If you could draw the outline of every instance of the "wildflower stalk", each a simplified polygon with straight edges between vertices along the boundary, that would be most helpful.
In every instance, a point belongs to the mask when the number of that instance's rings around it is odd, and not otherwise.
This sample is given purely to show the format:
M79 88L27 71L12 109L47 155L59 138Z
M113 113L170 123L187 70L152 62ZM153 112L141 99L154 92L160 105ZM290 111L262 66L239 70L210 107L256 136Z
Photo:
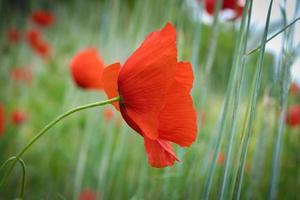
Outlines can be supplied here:
M31 140L16 156L7 172L4 175L0 183L0 188L4 183L5 181L11 173L14 167L17 162L26 151L42 136L50 129L56 124L66 117L70 115L79 111L84 110L90 108L101 106L113 103L114 102L116 102L120 100L120 98L119 96L105 101L96 102L80 106L79 106L66 112L59 116L48 124ZM3 165L5 166L8 162L6 161Z
M257 101L261 83L263 62L265 53L265 49L267 41L267 36L269 28L271 12L273 3L273 0L271 0L269 5L266 22L265 25L264 33L261 42L261 46L255 74L254 79L254 84L252 90L252 95L249 104L248 108L246 126L242 141L240 162L239 163L237 179L235 181L234 199L240 199L241 192L241 188L243 181L244 170L250 139L250 135L253 127L253 123L254 121Z

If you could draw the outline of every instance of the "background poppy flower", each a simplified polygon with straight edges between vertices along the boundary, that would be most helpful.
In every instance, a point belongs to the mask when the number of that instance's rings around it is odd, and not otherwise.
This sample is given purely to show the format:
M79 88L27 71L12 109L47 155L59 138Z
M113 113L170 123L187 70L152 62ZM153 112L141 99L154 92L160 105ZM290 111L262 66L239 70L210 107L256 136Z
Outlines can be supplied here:
M223 1L222 5L221 10L230 10L234 12L235 14L233 18L231 19L235 19L242 16L243 8L244 7L239 4L239 0L223 0ZM208 14L213 15L214 13L215 5L217 2L217 0L205 0L205 10L206 10Z
M144 137L144 143L149 162L154 167L163 167L173 165L175 160L178 160L172 148L172 142L184 147L191 145L195 141L197 129L196 120L196 114L190 94L193 82L193 74L191 64L183 62L177 62L176 31L174 27L168 23L163 29L152 33L145 39L143 43L128 59L122 68L119 63L114 64L104 69L103 79L104 89L109 98L120 96L120 100L119 105L114 104L120 111L127 124L142 136Z
M291 105L289 109L287 115L286 122L289 126L294 127L299 126L300 124L300 105Z
M13 124L17 126L18 125L20 125L26 121L28 117L27 117L26 113L20 110L16 110L12 112L11 116L11 120Z
M110 108L106 108L103 110L104 118L108 121L112 120L114 115L114 111Z
M300 89L298 85L296 85L298 84L294 82L291 84L290 91L291 95L295 95L299 93L300 91Z
M104 63L100 56L99 55L98 51L94 48L88 48L76 54L72 60L70 66L70 71L73 79L77 86L78 86L85 89L94 89L99 90L103 89L101 78L103 71L104 67Z
M29 45L35 52L42 56L46 58L50 56L50 47L49 43L48 43L43 39L41 34L38 30L34 29L32 29L28 31L27 32L26 38Z
M94 193L94 191L89 189L84 189L86 190L81 191L79 198L81 200L97 200L97 196L95 191Z
M8 29L7 32L7 37L9 42L14 43L18 43L20 40L20 34L18 30L14 27L12 27Z
M31 15L31 20L38 25L41 26L45 27L50 26L54 23L54 16L52 12L44 10L35 10L37 11L33 11Z
M218 153L217 159L216 163L217 161L217 165L223 165L225 160L225 156L223 152L222 151Z
M12 69L10 73L11 77L12 80L16 82L21 81L19 82L30 83L32 82L32 73L30 69L26 68L16 68Z
M5 117L4 108L2 104L0 102L0 136L4 133L5 123Z

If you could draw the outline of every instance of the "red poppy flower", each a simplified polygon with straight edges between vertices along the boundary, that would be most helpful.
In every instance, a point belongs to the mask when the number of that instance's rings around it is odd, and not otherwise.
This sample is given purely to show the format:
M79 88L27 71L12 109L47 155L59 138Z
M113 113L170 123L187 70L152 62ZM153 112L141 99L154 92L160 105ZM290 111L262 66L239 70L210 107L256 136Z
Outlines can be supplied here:
M235 19L242 16L243 8L244 7L239 4L239 0L223 0L223 1L222 5L221 10L230 10L234 12L235 14L235 16L231 19ZM217 0L205 0L205 8L208 14L213 15L214 13L215 5L217 2Z
M289 108L286 120L286 122L289 126L294 127L299 126L300 124L300 105L293 105Z
M54 16L52 12L44 10L35 10L37 11L33 11L33 13L31 15L31 20L38 25L45 27L50 26L54 23Z
M27 120L27 116L26 113L20 110L16 110L12 112L11 116L11 120L14 125L20 125L26 121Z
M4 133L5 123L5 114L3 105L0 103L0 136Z
M113 104L121 113L128 125L141 135L144 139L145 148L148 155L148 161L154 167L163 167L173 165L175 160L179 161L172 147L172 142L184 147L190 146L195 141L197 129L196 120L196 114L190 94L193 81L193 75L192 68L190 63L177 61L176 34L176 30L169 22L163 29L152 33L147 37L143 43L128 59L122 68L119 63L113 64L104 69L103 78L104 89L109 98L120 96L120 102Z
M72 75L74 81L79 87L87 89L94 89L99 90L103 89L101 77L103 73L104 65L104 63L100 56L95 48L88 48L84 50L75 55L71 62L70 67L70 71Z
M97 196L95 192L89 189L87 189L83 190L80 194L79 199L82 200L97 200Z
M14 27L12 27L8 29L7 32L7 37L9 42L14 43L18 43L20 40L20 34L18 30Z
M296 85L298 84L293 82L291 85L290 90L291 95L295 95L300 92L300 89L298 85Z
M12 69L10 75L11 75L11 79L16 82L21 81L19 82L30 83L32 82L32 73L30 69L24 68L14 68L16 69Z
M27 32L27 41L30 46L34 51L40 55L45 58L48 58L50 55L50 50L51 52L50 46L42 37L41 33L38 30L32 29Z

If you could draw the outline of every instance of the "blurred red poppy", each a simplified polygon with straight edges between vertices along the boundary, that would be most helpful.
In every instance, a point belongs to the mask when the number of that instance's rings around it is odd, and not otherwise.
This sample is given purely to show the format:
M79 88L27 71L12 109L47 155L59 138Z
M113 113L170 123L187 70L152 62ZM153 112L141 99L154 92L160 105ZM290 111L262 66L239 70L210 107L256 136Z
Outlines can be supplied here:
M290 90L291 95L295 95L299 93L300 93L300 87L296 84L298 83L293 82L291 85Z
M10 73L11 77L11 78L14 82L18 82L31 83L32 81L32 73L30 69L26 68L16 68L12 69Z
M103 80L104 89L109 98L120 96L120 102L113 105L119 109L124 119L130 127L144 137L145 148L148 155L148 161L154 167L164 167L173 165L175 160L179 161L173 150L172 142L184 147L190 146L195 141L197 129L196 120L196 114L190 94L193 82L193 75L192 68L190 63L177 61L176 34L175 29L169 22L163 29L152 33L146 38L142 44L128 59L122 68L119 63L113 64L104 69Z
M0 136L4 133L5 123L5 113L3 105L0 103Z
M110 108L105 108L103 112L104 116L104 118L108 121L112 120L114 116L114 111Z
M30 29L32 30L27 31L27 41L30 46L34 51L40 55L45 58L48 58L50 55L50 45L43 39L41 34L38 30L34 29Z
M72 60L70 66L70 71L72 75L72 77L74 81L77 85L78 86L85 89L90 89L101 90L103 89L101 77L103 72L104 67L104 63L99 54L96 48L88 48L76 54Z
M218 154L217 161L217 165L223 165L225 160L225 156L223 152L221 150Z
M234 12L234 16L231 18L234 19L238 18L242 16L243 8L244 7L239 4L239 0L223 0L223 1L222 5L221 10L230 10ZM217 0L204 0L205 2L205 8L208 14L213 15L214 13L215 5L217 2Z
M17 126L18 125L20 125L26 121L28 117L27 116L25 112L20 110L16 110L12 112L11 116L11 120L13 124Z
M300 105L294 105L290 106L287 114L286 123L291 127L295 127L300 125Z
M97 200L97 196L95 191L94 193L94 191L89 189L86 189L84 190L80 193L79 200Z
M8 29L7 32L7 37L9 42L12 43L18 43L20 40L20 34L18 30L14 27L12 27Z
M31 15L31 20L38 25L45 27L50 26L54 23L54 16L52 12L51 11L41 10L35 10L37 11L33 11Z

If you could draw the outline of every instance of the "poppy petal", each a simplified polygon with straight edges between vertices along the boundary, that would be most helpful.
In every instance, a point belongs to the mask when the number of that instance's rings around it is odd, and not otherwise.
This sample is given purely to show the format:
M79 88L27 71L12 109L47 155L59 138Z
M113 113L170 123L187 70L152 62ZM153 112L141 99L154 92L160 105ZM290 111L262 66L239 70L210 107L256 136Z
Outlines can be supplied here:
M136 123L146 136L152 139L156 139L158 136L158 115L165 102L166 94L174 80L176 72L177 66L176 32L174 27L170 24L167 24L162 30L151 33L144 41L140 48L137 49L127 61L122 69L121 69L118 81L119 90L121 98L121 102L126 109L129 116Z
M105 93L106 93L109 99L119 96L118 90L118 86L117 82L119 74L121 67L120 63L114 63L105 68L104 69L102 77L102 81ZM117 102L113 103L113 104L118 111L119 109L119 103Z
M194 78L193 75L192 67L190 63L186 62L179 62L177 66L178 66L177 69L175 80L181 84L183 84L186 88L189 93L192 87Z
M195 141L196 137L197 129L196 118L196 114L190 94L190 90L192 86L193 79L193 75L191 65L188 63L179 63L178 72L176 79L170 89L168 93L168 97L166 103L159 116L159 137L166 140L171 141L182 146L189 146Z
M162 139L160 139L152 140L146 137L144 139L144 143L146 151L148 156L148 160L151 166L155 167L160 168L173 165L174 163L174 161L179 161L179 160L173 150L171 143Z

